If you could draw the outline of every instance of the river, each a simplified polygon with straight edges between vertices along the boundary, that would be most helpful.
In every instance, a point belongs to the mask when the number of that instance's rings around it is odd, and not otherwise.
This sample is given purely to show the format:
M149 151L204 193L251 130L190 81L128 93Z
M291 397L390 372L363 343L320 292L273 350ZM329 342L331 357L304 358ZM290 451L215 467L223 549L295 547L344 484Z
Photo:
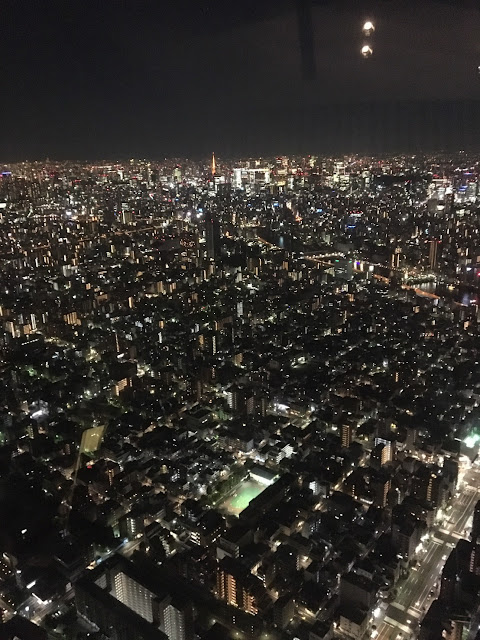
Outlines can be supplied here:
M480 298L478 290L473 290L469 288L461 286L454 288L453 290L449 289L447 285L440 283L429 282L416 285L418 289L437 295L442 298L446 299L450 299L458 303L468 306L472 304L477 306L480 302Z

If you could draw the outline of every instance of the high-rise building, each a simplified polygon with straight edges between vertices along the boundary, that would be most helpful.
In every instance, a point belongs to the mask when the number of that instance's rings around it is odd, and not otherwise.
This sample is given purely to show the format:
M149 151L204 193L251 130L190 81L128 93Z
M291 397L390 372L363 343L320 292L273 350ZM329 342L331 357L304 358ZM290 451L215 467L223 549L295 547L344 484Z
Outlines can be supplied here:
M289 625L295 614L295 601L290 593L286 593L277 600L274 604L273 609L274 623L283 630Z
M222 559L217 570L217 596L231 605L237 605L237 580L234 569L231 563L226 563Z
M438 241L436 240L430 240L429 243L429 266L431 270L435 270L437 266L437 249Z
M472 526L471 533L471 538L473 542L476 542L479 537L480 539L480 500L478 500L476 504L474 509Z
M455 551L452 551L446 561L442 571L440 584L439 599L444 603L449 605L453 603L455 595L455 587L457 583L458 573L457 560Z
M391 255L391 267L394 269L398 269L400 266L400 260L402 251L401 248L397 247L393 253Z
M171 588L158 576L154 578L149 573L123 558L114 555L75 583L77 610L94 624L111 640L167 640L194 640L194 611L192 602L185 598L178 585Z
M259 601L261 597L266 595L262 582L256 577L250 573L238 561L226 555L219 563L217 570L217 596L229 604L238 607L251 614L257 615L259 607Z
M471 546L469 562L469 570L471 574L480 575L480 547L477 543L473 543Z
M390 478L386 475L382 475L381 472L379 473L372 473L370 481L370 487L372 495L373 504L382 508L386 507L388 500L388 494L390 490L391 486Z
M75 582L75 601L78 612L85 618L98 627L103 634L111 640L167 640L167 636L158 628L158 621L150 622L117 599L110 590L112 585L110 581L109 572L102 567L102 571L91 572Z
M393 461L395 452L395 442L380 436L376 436L374 443L375 447L380 444L384 445L385 448L382 450L381 463L382 465L387 463Z
M207 258L215 260L219 257L220 251L220 226L218 221L213 214L208 214L205 221L206 247Z
M352 425L348 424L344 424L341 428L341 442L342 448L348 448L352 442L353 436L353 429Z
M448 483L440 471L437 467L421 467L412 479L412 493L417 499L428 502L430 504L437 507L443 507L448 496Z
M404 518L392 524L392 544L405 559L411 559L415 556L417 547L420 542L422 534L424 530L424 524L415 518Z
M114 597L136 613L151 623L153 620L152 602L156 595L140 583L122 571L120 571L114 575L113 582L113 588L111 592Z
M255 168L234 168L233 173L233 187L236 189L246 189L247 192L254 191L263 186L271 183L271 175L268 167L257 167Z
M391 444L377 443L373 449L370 456L370 464L373 468L378 469L389 463L392 459L391 450Z
M193 615L193 611L191 603L188 600L178 597L172 599L168 598L160 606L163 611L162 615L163 619L162 626L164 631L170 640L192 640L194 636Z
M432 473L428 478L426 488L426 500L431 503L433 502L436 496L436 488L438 484L436 481L438 477L436 473Z

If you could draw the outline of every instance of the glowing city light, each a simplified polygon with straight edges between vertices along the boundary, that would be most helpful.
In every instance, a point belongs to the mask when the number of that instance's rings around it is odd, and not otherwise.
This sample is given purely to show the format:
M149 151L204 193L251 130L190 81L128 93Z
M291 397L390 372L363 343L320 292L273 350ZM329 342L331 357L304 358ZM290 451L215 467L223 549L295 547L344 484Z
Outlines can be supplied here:
M476 446L480 441L480 435L476 434L471 434L465 438L463 442L468 448L472 448Z

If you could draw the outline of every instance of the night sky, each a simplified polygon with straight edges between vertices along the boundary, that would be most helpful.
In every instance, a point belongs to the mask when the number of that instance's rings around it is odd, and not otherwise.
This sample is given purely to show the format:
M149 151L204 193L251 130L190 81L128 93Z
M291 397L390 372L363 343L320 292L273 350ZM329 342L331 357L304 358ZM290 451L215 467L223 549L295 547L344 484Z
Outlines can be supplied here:
M480 2L467 0L386 0L382 2L312 0L312 25L316 72L312 79L302 70L295 0L128 0L4 0L1 7L2 91L3 126L0 161L31 159L108 159L132 157L203 156L215 150L218 155L419 151L480 148ZM366 61L358 54L362 43L361 26L367 17L375 21L374 56Z

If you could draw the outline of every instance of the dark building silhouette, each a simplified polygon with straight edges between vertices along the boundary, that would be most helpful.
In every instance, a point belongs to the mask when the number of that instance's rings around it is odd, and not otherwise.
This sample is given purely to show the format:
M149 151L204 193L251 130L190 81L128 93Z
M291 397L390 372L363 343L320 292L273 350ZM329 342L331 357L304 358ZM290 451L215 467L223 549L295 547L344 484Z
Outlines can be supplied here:
M480 536L480 500L476 503L473 515L473 520L471 532L471 539L475 542Z
M208 214L205 221L206 229L206 248L207 258L215 260L219 257L220 251L220 226L218 221L213 214Z

